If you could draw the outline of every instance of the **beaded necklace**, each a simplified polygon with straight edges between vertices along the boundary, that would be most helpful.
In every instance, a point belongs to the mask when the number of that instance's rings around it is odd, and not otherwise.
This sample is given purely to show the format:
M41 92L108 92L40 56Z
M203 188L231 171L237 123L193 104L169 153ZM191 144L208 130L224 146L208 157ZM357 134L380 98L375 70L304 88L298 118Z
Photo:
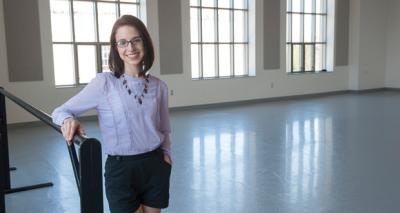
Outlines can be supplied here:
M143 102L144 95L147 94L149 81L149 74L143 76L145 81L143 89L141 93L141 94L136 93L136 90L134 96L135 100L137 100L139 104L142 104ZM128 83L125 77L125 74L122 75L123 79L123 84L129 95L133 94L131 89L128 85Z

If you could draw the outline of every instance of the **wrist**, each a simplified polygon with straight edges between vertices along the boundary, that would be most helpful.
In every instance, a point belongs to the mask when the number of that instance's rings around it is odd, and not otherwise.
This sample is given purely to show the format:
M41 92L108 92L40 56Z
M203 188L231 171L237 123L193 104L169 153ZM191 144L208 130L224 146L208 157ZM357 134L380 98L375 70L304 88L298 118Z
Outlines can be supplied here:
M64 119L62 123L63 124L67 121L75 119L72 117L68 117Z

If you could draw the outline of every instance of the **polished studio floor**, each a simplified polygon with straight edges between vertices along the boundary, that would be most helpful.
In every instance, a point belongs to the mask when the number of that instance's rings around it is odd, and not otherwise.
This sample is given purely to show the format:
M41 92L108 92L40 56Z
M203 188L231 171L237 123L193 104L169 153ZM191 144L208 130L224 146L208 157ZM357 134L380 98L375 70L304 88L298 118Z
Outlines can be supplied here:
M343 94L250 104L179 111L171 113L174 164L172 174L170 207L162 212L191 213L256 213L260 212L285 213L367 213L400 212L400 91L383 91L363 94ZM52 181L55 185L49 188L11 194L6 196L6 213L46 213L79 212L79 197L66 147L60 135L47 127L32 127L30 128L11 128L9 132L10 156L11 166L17 166L18 170L12 173L12 185L15 187L48 181ZM85 122L88 136L101 138L96 122ZM109 212L106 200L104 200L105 212Z

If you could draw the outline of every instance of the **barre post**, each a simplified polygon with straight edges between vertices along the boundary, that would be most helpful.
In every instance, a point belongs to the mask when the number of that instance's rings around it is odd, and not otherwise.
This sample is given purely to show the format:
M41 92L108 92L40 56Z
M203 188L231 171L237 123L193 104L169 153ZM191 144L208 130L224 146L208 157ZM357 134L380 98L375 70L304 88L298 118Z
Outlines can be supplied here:
M6 202L4 194L4 189L3 185L5 177L4 171L1 165L0 166L0 213L6 213ZM3 147L1 147L1 143L2 143L0 140L0 154L2 153L3 149ZM4 137L1 135L3 135L0 131L0 137ZM0 96L3 96L3 100L4 98L4 97L1 93ZM1 158L0 160L0 164L2 162ZM1 106L1 104L0 103L0 108ZM1 99L1 97L0 98ZM1 100L0 101L1 102Z
M5 114L6 108L5 98L3 94L1 92L0 94L0 165L0 213L5 213L6 211L6 203L4 193L4 189L6 181L6 173L4 170L9 167L8 162L8 160L6 162L5 159L8 159L8 149L7 141L5 141L7 138L7 129L3 129L7 127L7 123ZM3 147L7 145L7 148Z
M10 170L15 170L15 168L9 168L9 154L8 143L7 126L6 111L5 96L8 95L11 100L15 101L16 97L12 97L12 95L6 91L0 86L0 114L1 118L0 131L1 136L0 139L0 152L1 156L0 159L2 166L3 176L1 184L2 184L2 189L4 194L8 194L11 193L24 191L41 188L53 186L53 183L50 182L46 183L32 185L23 187L11 188L10 174Z
M0 183L0 213L5 213L5 198L3 186ZM4 175L2 171L2 167L0 170L0 182L4 181L3 180Z
M2 186L0 186L0 191L1 189L0 194L0 213L5 213L5 199L4 192ZM1 173L0 175L2 175Z
M6 110L5 97L1 92L0 95L0 150L1 178L1 182L0 182L2 190L9 189L10 187L10 176L9 163L8 142L7 127Z
M68 149L76 181L81 203L81 213L103 213L102 158L101 144L97 139L91 138L86 138L85 136L75 135L73 141L75 142L71 145L68 145ZM49 186L53 185L52 183L48 183L11 189L10 184L10 170L14 169L9 167L7 128L5 101L5 96L42 121L47 124L61 134L60 126L53 123L51 117L45 113L37 109L0 87L0 213L5 213L5 194ZM75 145L79 146L79 162L78 160L76 152Z
M102 157L101 146L100 142L93 138L85 139L81 145L79 150L80 166L80 185L81 194L80 198L81 202L81 212L84 213L93 213L91 212L102 213L103 209L102 170Z
M5 190L7 183L9 187L9 183L10 185L9 174L8 148L7 135L7 127L5 103L5 97L1 92L0 94L0 213L5 213Z

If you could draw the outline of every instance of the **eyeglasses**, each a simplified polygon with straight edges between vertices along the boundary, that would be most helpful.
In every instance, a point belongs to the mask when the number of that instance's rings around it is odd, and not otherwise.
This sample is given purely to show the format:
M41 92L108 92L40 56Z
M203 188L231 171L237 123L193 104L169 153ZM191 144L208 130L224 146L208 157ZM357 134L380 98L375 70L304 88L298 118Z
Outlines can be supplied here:
M131 45L136 47L140 44L142 43L142 38L140 37L135 37L130 40L122 39L116 42L117 47L122 48L124 48L128 47L129 43L131 43Z

